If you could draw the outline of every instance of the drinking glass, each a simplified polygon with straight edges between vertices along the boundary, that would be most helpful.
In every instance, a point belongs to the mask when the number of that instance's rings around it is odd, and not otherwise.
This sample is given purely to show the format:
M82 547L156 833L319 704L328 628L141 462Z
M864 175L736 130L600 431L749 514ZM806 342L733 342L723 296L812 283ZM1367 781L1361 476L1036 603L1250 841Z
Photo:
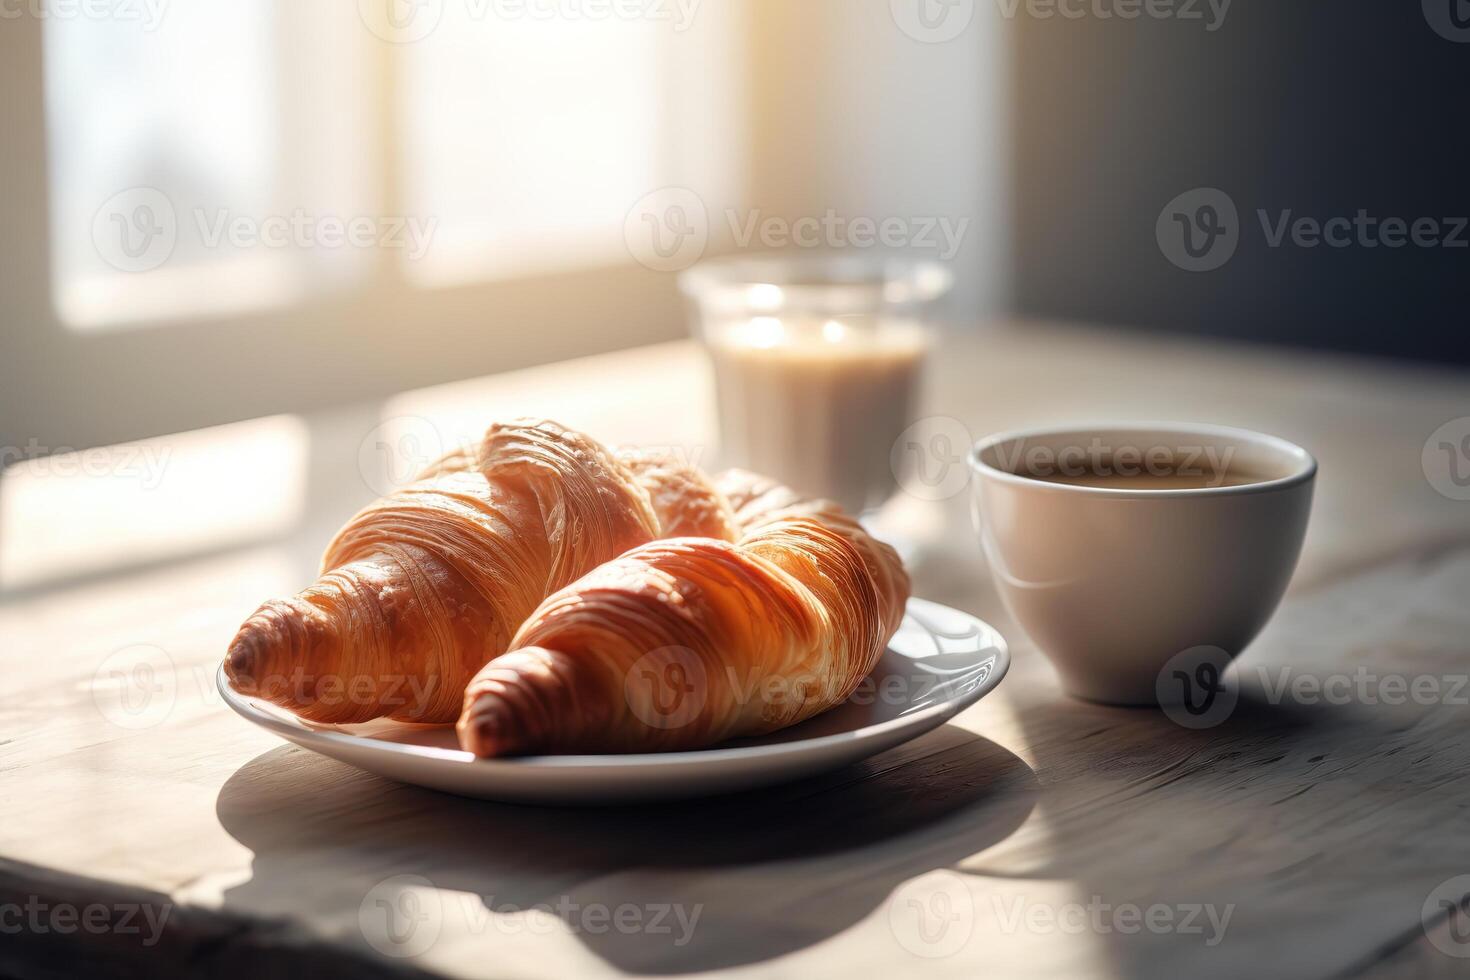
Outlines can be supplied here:
M694 330L710 357L715 376L722 462L774 477L803 493L833 499L854 514L869 518L894 494L899 478L890 462L892 446L913 419L924 361L932 340L926 318L932 303L949 289L953 277L948 267L929 261L828 253L819 255L739 257L701 263L680 275L680 288L692 304Z

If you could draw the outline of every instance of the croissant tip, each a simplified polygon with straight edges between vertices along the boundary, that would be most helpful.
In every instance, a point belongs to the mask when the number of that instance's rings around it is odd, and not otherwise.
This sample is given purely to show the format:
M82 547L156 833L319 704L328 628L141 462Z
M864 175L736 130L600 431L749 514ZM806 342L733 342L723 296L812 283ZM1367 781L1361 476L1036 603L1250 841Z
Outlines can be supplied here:
M455 726L461 747L479 758L489 758L507 754L505 743L505 727L503 713L495 708L473 704L468 707Z
M492 758L526 754L539 749L525 723L524 712L504 696L507 692L500 677L482 675L466 689L462 712L456 724L456 731L461 747L479 758Z
M251 694L254 689L254 670L257 659L254 646L242 632L232 642L227 652L224 662L226 677L234 688L242 693Z

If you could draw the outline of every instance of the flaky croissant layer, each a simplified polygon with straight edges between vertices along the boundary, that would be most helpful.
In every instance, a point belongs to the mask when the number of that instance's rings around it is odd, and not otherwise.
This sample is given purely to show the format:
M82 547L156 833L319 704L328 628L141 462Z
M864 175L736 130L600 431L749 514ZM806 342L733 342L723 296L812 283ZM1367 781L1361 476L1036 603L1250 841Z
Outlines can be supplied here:
M514 632L545 596L628 549L660 537L665 521L686 533L732 536L730 507L701 474L667 460L634 455L622 460L591 438L548 421L523 420L491 426L479 447L453 452L429 467L417 482L372 504L349 521L326 550L321 579L295 597L267 602L244 623L229 647L224 670L237 690L267 699L316 722L353 723L383 717L420 722L452 722L459 716L465 685L483 664L505 651Z
M469 684L457 728L462 746L480 757L535 753L657 751L698 748L740 736L763 734L801 721L844 701L874 667L901 620L910 585L896 554L827 502L803 500L777 484L737 471L720 481L745 533L738 544L689 538L649 543L597 568L542 603L511 640L510 651L490 662Z

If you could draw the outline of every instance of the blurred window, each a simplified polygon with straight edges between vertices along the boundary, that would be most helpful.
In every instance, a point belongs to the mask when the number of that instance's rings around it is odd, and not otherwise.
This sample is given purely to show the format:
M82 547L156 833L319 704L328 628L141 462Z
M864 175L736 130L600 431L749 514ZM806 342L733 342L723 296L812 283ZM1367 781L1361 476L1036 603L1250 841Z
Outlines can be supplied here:
M282 175L279 54L272 6L259 3L206 4L194 1L159 6L156 23L144 4L137 5L138 17L50 17L44 22L54 302L64 322L81 328L289 301L295 288L290 261L280 252L220 246L197 233L197 221L268 213L280 197Z
M437 287L587 266L629 263L622 227L630 205L662 184L673 157L677 97L669 94L669 63L710 40L729 46L729 31L707 30L705 41L684 35L699 4L647 3L630 7L555 3L510 4L493 0L379 0L326 4L174 0L110 6L111 16L49 16L44 23L54 305L64 323L79 330L291 306L322 292L358 289L385 267L409 288Z
M539 271L570 265L628 261L622 236L625 215L632 204L655 187L664 145L660 60L667 23L533 19L486 22L474 19L469 5L449 4L439 29L420 43L404 47L401 110L407 211L439 217L435 247L426 260L409 266L411 279L429 285Z

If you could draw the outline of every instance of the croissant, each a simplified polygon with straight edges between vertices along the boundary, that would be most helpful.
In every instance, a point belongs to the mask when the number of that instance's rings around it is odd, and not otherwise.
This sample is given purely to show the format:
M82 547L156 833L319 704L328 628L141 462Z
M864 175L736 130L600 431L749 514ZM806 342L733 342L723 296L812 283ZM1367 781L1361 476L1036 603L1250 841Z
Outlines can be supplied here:
M690 750L736 737L765 733L802 721L845 700L875 665L901 621L910 583L895 552L829 502L806 500L771 480L732 470L716 486L730 505L741 535L738 542L690 537L647 543L591 571L541 603L511 640L510 651L489 662L468 685L457 729L461 746L481 758L531 753Z
M281 705L312 721L353 724L381 717L407 721L449 723L458 717L465 685L480 667L506 650L514 632L546 596L631 548L671 534L734 540L733 510L701 473L670 458L638 454L616 456L594 440L549 421L524 420L491 426L479 447L453 451L427 468L413 484L366 507L344 526L326 550L318 582L292 598L269 601L244 622L228 649L224 670L235 689Z

